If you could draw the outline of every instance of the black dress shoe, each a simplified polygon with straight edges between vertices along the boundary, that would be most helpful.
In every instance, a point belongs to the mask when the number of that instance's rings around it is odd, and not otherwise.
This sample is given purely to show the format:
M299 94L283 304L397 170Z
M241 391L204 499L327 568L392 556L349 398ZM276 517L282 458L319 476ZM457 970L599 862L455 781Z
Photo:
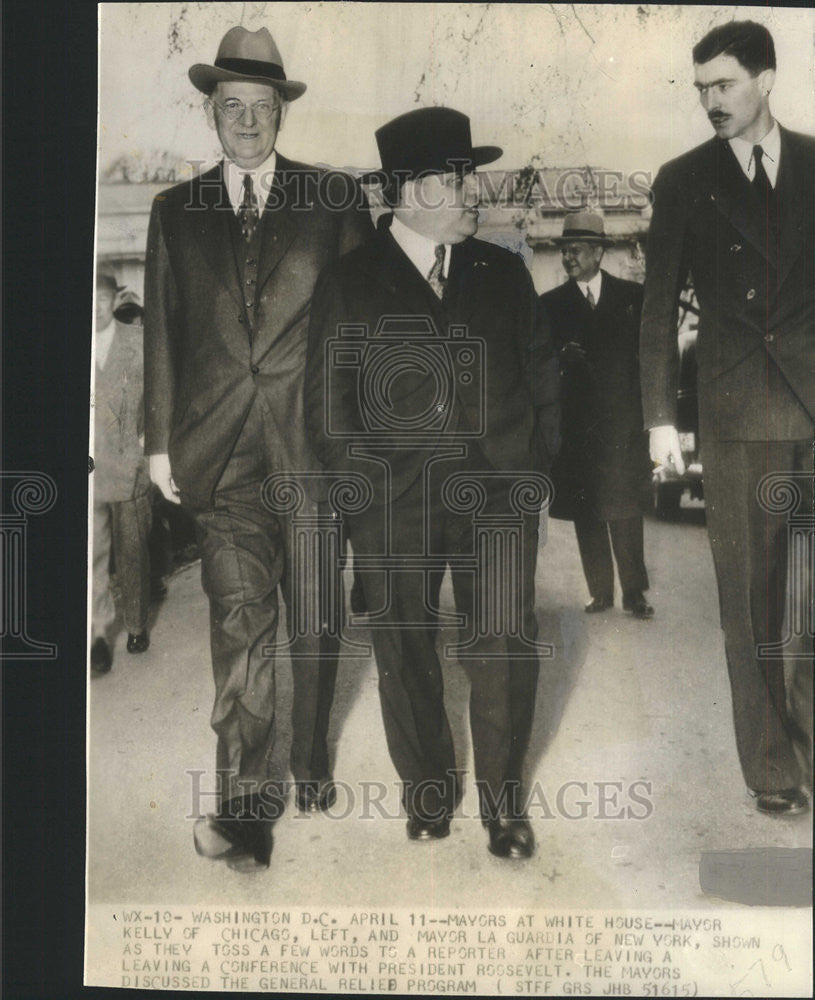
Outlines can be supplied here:
M634 617L642 619L650 618L654 616L654 608L648 604L642 592L632 592L624 597L623 604L624 610L632 613Z
M302 812L325 812L331 808L335 802L337 795L335 785L330 780L322 783L316 782L298 783L296 790L296 800L297 808Z
M110 671L112 663L112 656L110 648L105 638L100 636L93 641L90 654L91 668L93 673L98 674L103 674Z
M150 642L149 634L146 631L138 633L128 633L127 644L127 652L131 654L137 654L145 652L149 648Z
M531 857L535 849L534 835L527 819L523 818L497 817L488 821L487 826L489 836L488 851L499 858L524 859Z
M586 613L596 613L605 611L613 607L613 597L605 597L597 598L593 597L591 601L585 605L584 609Z
M808 807L808 798L800 788L793 788L777 791L756 793L756 806L759 811L771 815L794 815L804 812Z
M431 821L421 819L417 817L409 817L407 824L407 835L410 840L419 841L435 840L442 839L448 836L450 832L450 820L448 816L439 820Z
M250 795L232 799L224 803L218 815L209 815L196 821L193 832L195 848L199 855L212 859L224 859L232 869L243 872L251 872L268 868L273 846L272 823L261 800Z

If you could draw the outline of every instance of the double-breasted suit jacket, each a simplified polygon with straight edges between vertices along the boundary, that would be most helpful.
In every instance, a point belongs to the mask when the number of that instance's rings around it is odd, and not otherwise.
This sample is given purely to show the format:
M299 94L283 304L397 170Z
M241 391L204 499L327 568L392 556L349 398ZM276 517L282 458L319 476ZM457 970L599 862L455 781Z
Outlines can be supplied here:
M229 776L220 788L226 803L266 780L274 718L274 659L264 652L277 641L278 585L289 608L290 643L295 671L291 768L298 783L328 778L326 735L336 661L336 642L311 631L293 634L292 623L300 620L293 580L290 521L262 501L261 484L272 473L298 474L313 471L314 461L305 437L302 403L309 313L314 285L323 266L358 243L371 221L358 185L351 177L295 163L277 154L273 183L257 227L246 242L226 190L223 164L156 197L150 219L145 278L145 386L147 454L168 453L181 500L195 516L202 559L202 582L210 602L212 663L217 693L211 721L218 735L217 771Z
M769 473L794 478L791 489L800 491L804 514L812 508L812 446L815 411L815 139L780 128L780 158L775 186L770 198L759 195L747 179L728 143L715 138L662 166L653 186L654 208L649 235L640 353L643 376L643 407L646 427L675 423L678 358L676 343L676 300L690 270L700 307L697 347L699 412L708 529L715 563L733 702L737 746L747 786L757 792L796 789L803 775L795 750L799 728L789 715L781 655L789 526L786 514L761 498L760 483Z
M546 471L558 437L557 363L549 344L535 339L535 292L522 260L508 251L473 238L452 246L446 286L441 301L381 221L376 237L325 269L315 292L311 320L305 409L309 436L320 459L328 468L357 471L369 477L375 494L368 510L349 518L350 534L371 619L385 729L392 758L404 784L404 802L409 815L437 816L452 812L459 794L453 743L444 707L442 671L435 645L437 600L444 564L422 574L416 556L440 555L451 568L457 608L472 628L479 588L472 568L463 569L460 560L473 559L474 531L471 514L455 513L441 501L441 478L462 470L486 481L492 472L506 473L502 487L485 487L485 507L500 516L509 513L509 482L542 465ZM466 662L472 685L470 712L476 771L484 811L491 795L493 804L516 791L532 720L537 673L537 656L518 638L494 637L488 628ZM518 614L526 638L535 639L534 571L537 548L537 513L525 515ZM390 470L389 488L370 462L353 460L348 447L375 451ZM376 417L392 429L394 439L389 445L370 432ZM436 480L432 474L444 453L464 442L466 457L445 459ZM366 561L389 551L388 564L366 569ZM427 431L411 445L408 432L420 426ZM382 533L385 522L392 534L390 546ZM358 339L341 334L350 326Z
M558 518L591 517L605 522L639 515L651 480L647 436L643 430L639 362L639 328L642 300L642 285L612 276L603 269L601 293L595 308L591 307L575 281L570 280L541 296L539 322L551 324L553 340L559 352L569 341L579 344L586 357L564 353L561 363L562 447L553 470L555 497L549 513Z

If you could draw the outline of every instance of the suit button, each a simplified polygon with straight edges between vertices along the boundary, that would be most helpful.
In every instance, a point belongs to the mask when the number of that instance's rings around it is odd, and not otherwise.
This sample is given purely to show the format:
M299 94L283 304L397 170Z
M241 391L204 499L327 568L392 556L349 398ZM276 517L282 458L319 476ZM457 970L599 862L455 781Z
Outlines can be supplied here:
M238 322L242 324L244 323L244 318L242 315L238 315Z
M756 293L755 289L751 289L747 292L746 296L747 300L751 300L755 298Z
M730 247L730 251L736 253L740 252L742 250L742 246L737 243L735 243Z
M252 286L255 284L255 280L251 278L250 278L246 280L245 284L248 286Z
M254 365L252 366L251 367L251 372L254 376L255 375L259 374L259 367L255 365Z
M773 342L774 340L774 335L772 334L767 334L764 338L766 342Z
M251 266L249 267L256 266L257 262L255 258L248 258L245 262L247 266Z
M247 300L245 304L247 308L247 309L251 309L253 306L253 301L251 300Z

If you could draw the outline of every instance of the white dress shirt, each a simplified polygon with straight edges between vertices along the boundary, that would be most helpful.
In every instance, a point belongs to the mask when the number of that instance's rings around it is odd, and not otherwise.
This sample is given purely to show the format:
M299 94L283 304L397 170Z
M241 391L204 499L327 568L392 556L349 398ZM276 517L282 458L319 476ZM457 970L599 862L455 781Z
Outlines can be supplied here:
M435 249L438 244L408 227L394 214L391 226L391 233L398 244L424 278L426 280L435 263ZM448 276L450 253L450 246L445 244L444 277Z
M276 151L273 150L268 159L255 168L251 169L242 168L229 159L224 160L225 167L224 171L225 181L231 205L236 214L243 200L244 192L244 175L249 174L252 180L253 191L257 199L259 215L262 215L267 200L273 183L276 166Z
M730 145L744 173L751 182L755 175L755 163L753 153L753 146L761 145L763 152L762 160L770 185L775 189L779 170L781 138L778 122L774 121L772 127L766 136L756 144L738 137L729 140Z
M599 303L602 285L602 271L598 270L597 274L588 282L584 282L578 281L577 283L583 295L587 297L588 289L591 289L594 298L595 306Z

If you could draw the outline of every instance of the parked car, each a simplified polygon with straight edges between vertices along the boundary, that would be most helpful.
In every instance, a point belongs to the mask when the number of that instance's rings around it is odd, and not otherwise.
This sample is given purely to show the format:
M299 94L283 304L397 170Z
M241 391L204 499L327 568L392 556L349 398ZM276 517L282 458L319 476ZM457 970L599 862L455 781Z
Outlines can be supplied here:
M653 478L654 509L660 517L669 517L678 511L683 493L689 489L691 498L703 499L702 467L699 428L697 387L696 345L699 311L692 288L687 288L680 299L678 333L678 349L680 358L679 379L677 397L677 428L686 472L681 477L671 468L661 468L654 471Z

